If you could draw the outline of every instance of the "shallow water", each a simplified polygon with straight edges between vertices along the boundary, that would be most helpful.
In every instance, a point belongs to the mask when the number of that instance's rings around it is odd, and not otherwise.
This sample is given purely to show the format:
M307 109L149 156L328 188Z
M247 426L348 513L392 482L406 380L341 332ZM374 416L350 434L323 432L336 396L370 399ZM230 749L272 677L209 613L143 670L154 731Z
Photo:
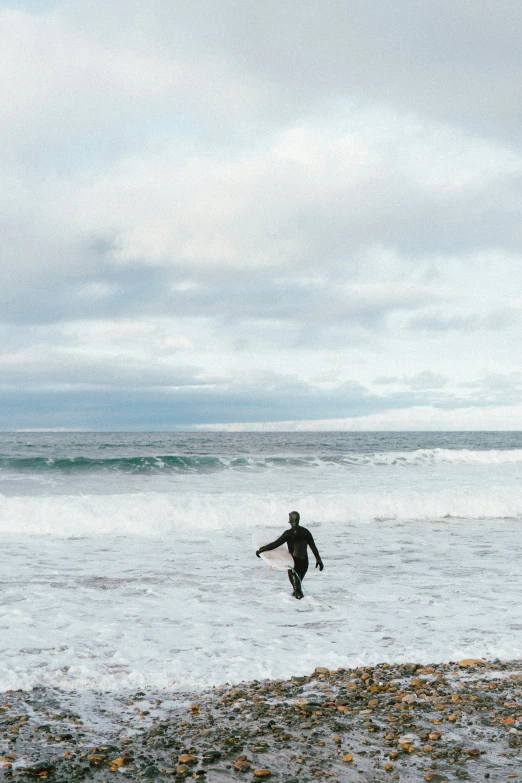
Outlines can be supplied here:
M305 674L318 665L333 667L402 660L431 661L475 657L522 658L522 620L520 576L522 501L522 433L432 433L166 434L0 435L0 583L0 689L27 688L40 684L72 689L119 691L140 688L183 690L245 679ZM292 598L286 574L271 570L254 556L251 543L253 529L267 527L268 539L285 530L288 511L297 508L314 536L326 566L322 574L311 567L303 586L312 593L299 603Z

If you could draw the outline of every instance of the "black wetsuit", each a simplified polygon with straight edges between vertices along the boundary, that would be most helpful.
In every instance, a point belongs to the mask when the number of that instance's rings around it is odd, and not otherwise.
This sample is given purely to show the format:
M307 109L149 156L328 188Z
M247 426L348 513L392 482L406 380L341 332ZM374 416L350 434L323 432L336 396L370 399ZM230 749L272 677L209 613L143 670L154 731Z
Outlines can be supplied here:
M301 593L301 582L307 572L309 564L307 550L309 545L316 559L321 563L321 559L312 535L308 529L297 525L284 532L276 541L262 547L258 551L260 552L272 550L286 543L294 561L294 568L300 578L298 583L293 573L289 568L288 575L295 592Z

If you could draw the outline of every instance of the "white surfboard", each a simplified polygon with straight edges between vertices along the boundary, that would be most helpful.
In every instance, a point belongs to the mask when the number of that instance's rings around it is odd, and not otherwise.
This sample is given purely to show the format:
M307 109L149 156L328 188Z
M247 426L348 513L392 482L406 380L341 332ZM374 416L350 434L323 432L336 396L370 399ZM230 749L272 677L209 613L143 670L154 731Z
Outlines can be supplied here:
M286 543L278 548L261 553L260 557L271 566L276 569L285 570L294 567L294 560L288 549ZM261 547L275 540L279 536L275 530L260 529L255 531L252 536L252 540L255 552Z

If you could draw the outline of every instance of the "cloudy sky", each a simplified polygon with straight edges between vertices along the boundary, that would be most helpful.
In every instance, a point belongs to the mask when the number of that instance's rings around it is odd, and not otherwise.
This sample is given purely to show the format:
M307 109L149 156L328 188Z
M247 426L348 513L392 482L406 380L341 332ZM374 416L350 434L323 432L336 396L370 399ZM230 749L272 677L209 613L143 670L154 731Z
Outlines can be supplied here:
M45 0L0 0L0 429L52 428L162 430L199 426L289 429L522 429L522 102L520 98L522 8L518 0L312 0Z

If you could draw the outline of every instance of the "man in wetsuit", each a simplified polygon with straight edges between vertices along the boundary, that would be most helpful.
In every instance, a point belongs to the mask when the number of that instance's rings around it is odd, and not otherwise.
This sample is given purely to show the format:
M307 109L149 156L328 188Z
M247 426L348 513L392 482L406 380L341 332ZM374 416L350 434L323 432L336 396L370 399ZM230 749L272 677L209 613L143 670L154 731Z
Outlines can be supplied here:
M259 557L261 552L272 550L286 543L290 553L294 560L294 570L290 569L288 571L289 578L293 587L293 596L298 599L303 598L302 588L301 583L308 569L308 560L307 547L310 547L316 559L316 566L322 571L324 567L312 535L309 530L299 525L300 519L300 514L296 511L292 511L289 515L290 530L286 531L275 541L262 547L256 551L256 556Z

